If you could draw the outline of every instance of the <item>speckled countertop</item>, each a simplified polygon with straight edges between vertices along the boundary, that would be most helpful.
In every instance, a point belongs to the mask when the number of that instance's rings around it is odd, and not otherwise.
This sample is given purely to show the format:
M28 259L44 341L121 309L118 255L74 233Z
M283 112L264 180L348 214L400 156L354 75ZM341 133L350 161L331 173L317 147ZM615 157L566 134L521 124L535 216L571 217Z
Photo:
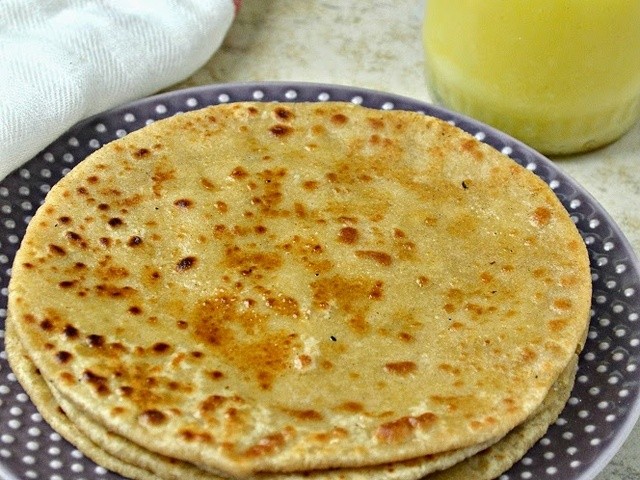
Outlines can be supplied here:
M421 35L424 2L420 0L304 0L244 0L243 6L222 47L199 71L172 89L212 83L276 80L322 82L377 89L429 101L429 96L425 84ZM625 136L612 145L591 153L556 160L558 166L569 174L598 200L620 226L636 252L640 252L640 122ZM597 480L635 480L640 478L640 425L637 425L622 448L607 467L598 475Z

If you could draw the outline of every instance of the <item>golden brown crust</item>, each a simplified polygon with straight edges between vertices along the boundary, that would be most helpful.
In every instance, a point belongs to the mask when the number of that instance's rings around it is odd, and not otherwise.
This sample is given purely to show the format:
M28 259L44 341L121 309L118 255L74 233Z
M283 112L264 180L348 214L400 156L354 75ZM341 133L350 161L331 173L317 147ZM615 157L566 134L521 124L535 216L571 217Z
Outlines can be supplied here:
M375 111L349 104L248 104L212 107L159 122L108 145L91 156L54 187L31 222L13 267L9 304L20 340L61 395L97 422L152 451L233 473L361 466L418 457L498 439L535 412L580 342L588 321L590 279L587 252L574 225L550 189L531 172L447 123L415 113Z

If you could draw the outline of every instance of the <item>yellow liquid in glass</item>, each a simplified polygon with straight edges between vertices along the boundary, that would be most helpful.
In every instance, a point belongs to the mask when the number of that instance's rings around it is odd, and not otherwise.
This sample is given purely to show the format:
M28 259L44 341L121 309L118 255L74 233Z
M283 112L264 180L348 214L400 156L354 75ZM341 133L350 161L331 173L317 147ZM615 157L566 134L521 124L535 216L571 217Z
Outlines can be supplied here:
M424 29L424 41L427 74L434 99L451 108L467 114L508 133L546 154L565 154L592 149L613 141L629 129L640 114L640 0L427 0Z

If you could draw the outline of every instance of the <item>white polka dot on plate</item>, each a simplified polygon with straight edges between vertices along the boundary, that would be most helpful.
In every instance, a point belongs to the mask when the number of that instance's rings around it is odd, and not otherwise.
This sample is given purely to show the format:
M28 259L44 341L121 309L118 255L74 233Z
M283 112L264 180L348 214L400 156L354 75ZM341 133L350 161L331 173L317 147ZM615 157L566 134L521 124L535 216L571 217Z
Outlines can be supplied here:
M484 141L486 139L486 135L485 132L481 131L477 132L474 135L475 138L480 141Z

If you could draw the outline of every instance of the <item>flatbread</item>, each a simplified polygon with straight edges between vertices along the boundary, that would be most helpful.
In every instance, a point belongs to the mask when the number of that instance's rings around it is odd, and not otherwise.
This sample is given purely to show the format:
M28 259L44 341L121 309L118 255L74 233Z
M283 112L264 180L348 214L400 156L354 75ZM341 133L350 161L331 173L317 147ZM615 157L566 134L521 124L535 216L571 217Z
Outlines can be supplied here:
M4 344L8 362L17 379L24 389L46 422L63 437L71 443L91 460L107 469L134 480L159 480L157 476L146 470L124 462L100 448L78 429L69 419L54 399L38 369L30 360L26 352L12 332L9 317L5 324L5 333Z
M424 480L489 480L497 478L522 458L547 431L549 426L557 420L569 398L574 382L578 358L577 354L563 372L545 400L543 407L539 412L507 434L505 438L476 454L444 470L438 471L426 476Z
M169 458L148 451L118 435L107 431L49 388L46 381L32 362L24 349L14 337L10 323L7 323L6 350L13 370L32 400L48 423L90 458L102 465L129 478L140 480L146 480L150 478L204 480L219 480L227 478L223 472L215 473L201 469L194 465ZM422 477L428 473L451 466L485 448L490 445L478 445L471 448L379 466L348 469L295 473L264 473L249 477L256 480L414 480Z
M591 285L587 250L565 209L543 181L499 152L443 121L412 112L380 111L342 103L307 104L241 103L208 108L162 120L101 148L54 186L30 224L14 263L8 303L20 342L57 392L99 425L153 452L240 477L253 473L370 466L425 456L499 440L536 411L580 344L588 325Z
M264 473L252 477L258 480L414 480L420 478L427 480L488 480L497 477L509 468L544 435L550 425L556 420L568 399L573 386L577 364L577 354L566 367L537 412L495 444L477 446L460 451L449 452L381 466L298 473ZM149 452L120 436L107 431L65 400L59 403L24 349L16 339L9 320L6 325L5 345L8 358L13 371L46 421L87 456L97 463L128 478L135 480L220 480L225 478L190 464Z

